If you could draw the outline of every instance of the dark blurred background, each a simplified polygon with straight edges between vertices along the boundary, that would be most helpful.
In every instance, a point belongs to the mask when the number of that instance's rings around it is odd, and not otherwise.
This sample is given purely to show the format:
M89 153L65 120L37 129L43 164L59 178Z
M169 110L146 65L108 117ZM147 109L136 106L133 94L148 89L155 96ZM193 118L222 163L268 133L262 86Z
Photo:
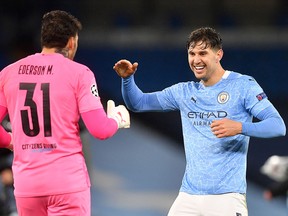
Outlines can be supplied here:
M62 9L70 12L80 19L83 25L83 29L79 35L79 48L75 60L89 66L95 73L100 94L103 99L112 98L118 103L123 103L120 90L120 80L112 68L116 61L123 58L139 62L139 67L135 79L143 91L151 91L160 90L180 81L194 80L194 76L188 65L185 45L186 39L192 30L201 26L210 26L217 29L223 37L224 57L222 61L224 68L251 75L258 81L287 123L288 103L287 73L288 51L288 0L243 0L239 1L223 0L176 0L107 0L103 1L83 0L66 0L32 1L10 0L0 2L0 15L1 41L0 64L1 68L18 59L41 50L39 41L41 18L44 12L55 9ZM274 155L288 155L288 144L287 137L271 139L251 139L248 160L248 179L264 187L270 183L269 179L261 174L259 170L269 156ZM182 134L180 120L178 113L158 113L132 114L132 119L138 119L157 131L175 139L175 143L182 143ZM183 146L178 144L179 151L183 151Z

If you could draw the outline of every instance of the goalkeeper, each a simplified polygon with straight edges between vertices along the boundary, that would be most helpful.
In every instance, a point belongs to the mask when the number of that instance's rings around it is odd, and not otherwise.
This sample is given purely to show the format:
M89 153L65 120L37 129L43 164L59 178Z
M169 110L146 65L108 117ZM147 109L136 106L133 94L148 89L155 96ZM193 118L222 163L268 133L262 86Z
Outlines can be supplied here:
M201 82L185 82L176 84L161 91L149 93L144 93L139 89L134 80L134 75L139 63L132 63L127 60L121 60L114 65L114 69L122 79L122 94L126 104L129 109L136 112L159 111L180 111L183 133L186 158L186 168L179 194L169 212L168 216L247 216L248 212L246 204L246 161L250 136L264 138L284 136L286 132L285 124L278 112L268 99L262 89L252 77L235 72L223 69L220 62L223 56L222 40L219 34L212 28L207 27L194 30L188 38L187 46L188 62L195 76ZM254 115L261 122L251 122Z
M91 216L90 181L82 149L78 123L81 116L89 132L95 137L102 140L113 136L119 128L128 128L130 124L129 114L126 108L122 105L115 107L114 101L108 101L107 114L104 110L98 92L96 82L93 72L86 66L72 61L76 53L78 45L78 32L81 28L81 23L72 15L64 11L50 11L43 16L41 34L42 52L28 56L4 68L0 74L0 122L9 112L12 128L12 137L0 126L0 147L13 148L14 154L13 169L16 203L19 216L37 216L58 215L73 216L77 215L86 216Z

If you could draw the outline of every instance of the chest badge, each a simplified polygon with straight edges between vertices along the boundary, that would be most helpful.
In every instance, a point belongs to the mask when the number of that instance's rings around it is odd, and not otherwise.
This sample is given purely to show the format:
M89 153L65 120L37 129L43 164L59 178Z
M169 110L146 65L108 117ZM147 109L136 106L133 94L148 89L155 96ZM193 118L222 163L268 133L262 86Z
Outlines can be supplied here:
M221 92L220 94L219 92L217 99L218 103L222 104L226 103L229 99L230 97L228 93L226 92Z

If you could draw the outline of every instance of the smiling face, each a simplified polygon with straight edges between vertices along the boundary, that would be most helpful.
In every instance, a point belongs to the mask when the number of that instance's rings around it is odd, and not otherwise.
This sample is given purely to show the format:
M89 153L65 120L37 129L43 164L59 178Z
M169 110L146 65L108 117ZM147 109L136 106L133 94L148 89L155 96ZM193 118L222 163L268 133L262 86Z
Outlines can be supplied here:
M188 52L188 59L189 65L192 71L193 71L196 78L202 81L205 86L209 86L213 85L220 80L224 73L224 69L222 67L220 63L220 61L223 55L223 50L221 49L211 49L211 47L204 42L203 41L199 41L194 44L193 43L189 45Z

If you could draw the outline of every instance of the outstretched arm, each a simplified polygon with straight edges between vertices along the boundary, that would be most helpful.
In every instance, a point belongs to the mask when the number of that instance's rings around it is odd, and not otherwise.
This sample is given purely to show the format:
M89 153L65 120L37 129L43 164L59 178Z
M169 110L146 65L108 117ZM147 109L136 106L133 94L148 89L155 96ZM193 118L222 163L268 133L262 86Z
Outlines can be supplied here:
M129 128L130 126L130 117L129 113L125 107L126 106L120 105L115 107L115 105L114 101L110 100L107 103L107 115L105 112L103 108L90 111L82 113L81 114L82 119L87 129L93 137L103 140L108 138L112 136L117 132L118 128Z
M138 112L155 111L159 111L163 110L157 98L157 92L151 93L144 93L139 89L134 80L134 76L130 76L132 77L122 79L122 94L124 101L126 105L131 111Z
M107 116L104 110L105 109L96 109L98 110L94 110L83 113L81 113L81 116L86 127L89 132L92 136L101 140L103 140L113 136L117 131L118 129L117 123L113 119L107 118Z
M157 98L157 92L151 93L144 93L139 89L134 80L134 74L137 70L138 64L137 62L132 64L132 63L127 60L120 60L115 64L113 68L122 79L122 95L126 105L130 110L135 112L156 111L161 111L163 110Z

